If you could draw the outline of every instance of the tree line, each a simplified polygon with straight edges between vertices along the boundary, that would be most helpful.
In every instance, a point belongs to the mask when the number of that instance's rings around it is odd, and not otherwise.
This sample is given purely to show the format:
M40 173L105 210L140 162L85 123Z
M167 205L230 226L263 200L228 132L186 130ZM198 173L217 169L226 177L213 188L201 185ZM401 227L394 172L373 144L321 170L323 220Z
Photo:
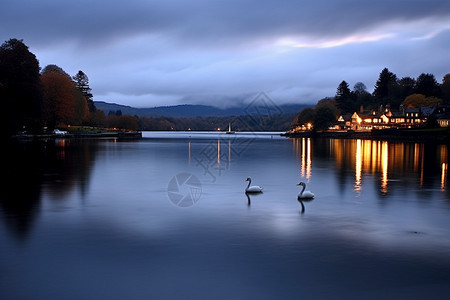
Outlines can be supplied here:
M406 108L411 107L416 108L450 104L450 74L446 74L443 78L440 84L432 73L421 73L417 78L407 77L399 78L392 72L388 68L384 68L380 73L374 87L374 91L369 93L365 84L361 82L357 82L351 90L348 83L344 80L338 85L335 96L322 99L318 101L315 107L303 109L297 116L294 121L294 126L305 124L311 122L316 129L325 129L334 123L339 115L351 114L356 111L375 110L382 106L389 106L393 109L398 109L401 105Z
M96 109L89 84L89 78L81 69L72 77L57 65L48 65L41 70L38 59L20 39L10 39L2 44L0 48L0 106L5 112L0 120L0 129L1 135L12 135L20 131L25 131L35 133L45 130L50 131L56 128L64 128L74 125L84 125L102 127L111 127L133 129L138 129L138 120L132 116L106 116L103 111Z
M238 131L248 131L252 132L261 131L286 131L291 127L292 121L296 114L293 113L289 114L281 114L274 116L258 116L258 118L249 115L235 116L211 117L175 118L177 117L139 117L139 127L143 130L173 130L184 131L188 130L207 131L215 131L219 130L224 131L228 129L228 125L231 124L233 130Z

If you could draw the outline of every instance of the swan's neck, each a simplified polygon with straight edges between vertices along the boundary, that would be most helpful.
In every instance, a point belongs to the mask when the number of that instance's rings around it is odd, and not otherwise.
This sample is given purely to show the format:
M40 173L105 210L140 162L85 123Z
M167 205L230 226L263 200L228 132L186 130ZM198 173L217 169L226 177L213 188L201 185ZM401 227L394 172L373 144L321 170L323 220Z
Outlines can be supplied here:
M300 195L302 195L306 187L305 185L302 185L302 191L301 189Z
M247 190L249 188L251 184L251 180L250 179L248 183Z

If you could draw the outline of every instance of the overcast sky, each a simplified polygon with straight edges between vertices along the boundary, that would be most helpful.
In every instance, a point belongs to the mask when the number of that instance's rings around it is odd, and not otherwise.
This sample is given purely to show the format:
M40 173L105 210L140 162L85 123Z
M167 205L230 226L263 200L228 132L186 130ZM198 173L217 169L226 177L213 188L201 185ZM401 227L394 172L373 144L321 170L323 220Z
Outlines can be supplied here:
M450 1L446 0L288 0L222 0L125 0L81 0L75 1L53 0L23 0L19 1L3 1L0 16L0 39L2 43L12 38L22 39L39 60L41 68L54 63L73 76L80 69L88 75L95 99L138 107L196 103L229 106L250 99L263 91L276 103L315 103L321 98L334 95L339 82L346 80L352 88L357 81L363 82L371 93L381 70L386 67L399 77L410 76L415 78L422 73L432 73L440 83L444 75L450 72Z

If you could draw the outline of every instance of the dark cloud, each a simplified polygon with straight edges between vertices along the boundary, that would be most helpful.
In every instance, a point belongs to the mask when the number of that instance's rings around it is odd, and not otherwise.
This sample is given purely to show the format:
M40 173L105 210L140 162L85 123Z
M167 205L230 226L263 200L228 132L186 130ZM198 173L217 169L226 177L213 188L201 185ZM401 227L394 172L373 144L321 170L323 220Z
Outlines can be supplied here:
M46 64L57 64L71 74L82 68L89 76L94 93L98 100L107 100L142 106L192 101L211 103L211 99L223 104L222 99L246 99L250 94L265 90L280 101L314 102L323 97L333 95L339 82L344 79L352 84L362 80L371 90L381 69L387 66L400 76L417 76L422 72L434 73L438 79L449 71L443 61L449 61L450 4L448 0L424 0L420 1L400 0L361 1L349 0L338 1L326 0L283 1L265 0L260 1L236 0L149 1L145 0L109 1L82 0L74 2L55 0L3 2L0 20L0 39L18 38L23 40L37 56L43 68Z
M339 37L372 29L387 22L402 22L430 18L442 18L450 15L450 2L443 0L405 1L359 1L349 0L341 1L319 0L295 1L277 1L269 0L257 1L241 0L219 1L202 0L184 1L146 1L142 0L112 1L93 1L84 0L71 2L54 0L39 1L29 0L27 1L11 1L3 5L5 14L0 22L4 31L21 35L34 43L45 42L56 42L63 39L92 43L102 43L132 35L145 34L165 35L188 44L195 43L223 45L229 43L263 40L280 36L302 36L318 38Z

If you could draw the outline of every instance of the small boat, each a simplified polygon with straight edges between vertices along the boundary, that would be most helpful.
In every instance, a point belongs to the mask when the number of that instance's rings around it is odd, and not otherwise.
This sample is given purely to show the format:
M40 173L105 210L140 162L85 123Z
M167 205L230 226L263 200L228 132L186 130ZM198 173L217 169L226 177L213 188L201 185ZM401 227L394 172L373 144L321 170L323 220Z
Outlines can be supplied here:
M227 132L226 130L226 134L234 134L235 132L236 131L232 131L231 128L231 123L229 123L229 126Z

